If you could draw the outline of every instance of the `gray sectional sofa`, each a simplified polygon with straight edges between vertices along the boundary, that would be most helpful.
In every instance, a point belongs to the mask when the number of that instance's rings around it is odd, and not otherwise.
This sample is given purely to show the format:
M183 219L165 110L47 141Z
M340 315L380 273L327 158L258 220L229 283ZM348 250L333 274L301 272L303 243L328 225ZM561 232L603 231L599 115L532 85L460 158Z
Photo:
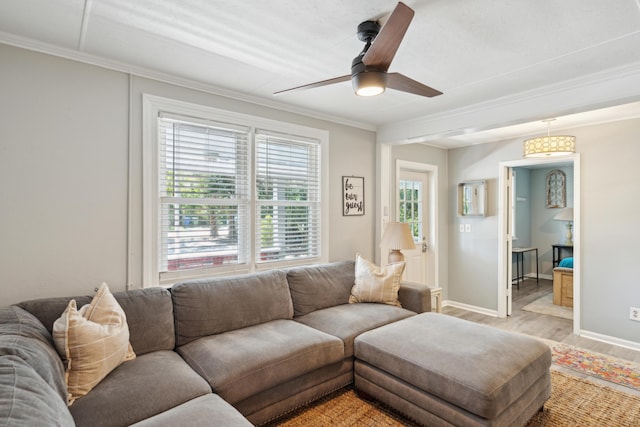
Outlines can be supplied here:
M25 302L0 309L0 425L120 426L129 425L147 426L194 425L241 426L264 423L352 382L354 377L354 339L362 333L431 309L430 291L426 287L403 283L399 292L401 307L369 303L347 304L354 281L354 262L340 262L241 276L200 280L174 285L171 289L153 288L116 293L114 295L126 314L131 344L138 357L120 365L86 395L67 407L63 364L54 347L51 335L52 326L72 298L51 298ZM78 307L91 302L90 296L75 297Z

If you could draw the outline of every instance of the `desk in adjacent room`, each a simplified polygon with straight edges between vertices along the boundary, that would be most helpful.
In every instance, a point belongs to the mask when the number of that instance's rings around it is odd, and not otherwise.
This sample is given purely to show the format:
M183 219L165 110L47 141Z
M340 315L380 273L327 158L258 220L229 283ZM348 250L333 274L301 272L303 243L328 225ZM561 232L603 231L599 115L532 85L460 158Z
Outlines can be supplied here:
M573 245L561 244L552 244L553 264L553 268L557 267L562 259L566 257L573 257ZM563 256L563 252L565 252L569 255Z
M512 252L516 257L516 277L511 280L515 280L516 287L519 289L519 283L525 279L524 266L524 253L529 252L535 251L536 269L536 280L538 284L539 282L538 257L538 248L513 248Z

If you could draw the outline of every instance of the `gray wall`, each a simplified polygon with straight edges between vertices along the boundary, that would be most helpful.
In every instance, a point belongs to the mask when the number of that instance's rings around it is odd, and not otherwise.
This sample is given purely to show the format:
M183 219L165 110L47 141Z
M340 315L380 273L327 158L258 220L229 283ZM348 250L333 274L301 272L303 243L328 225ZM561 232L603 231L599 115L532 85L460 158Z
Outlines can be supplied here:
M518 158L521 154L521 145L503 141L449 150L448 169L448 200L450 224L449 231L449 260L448 300L497 311L497 292L498 274L497 267L498 245L497 191L498 167L499 162ZM483 217L457 217L457 186L459 182L483 179L487 181L487 215ZM460 232L459 224L470 225L471 232Z
M368 131L138 77L77 62L0 44L0 130L0 287L0 306L39 297L89 294L104 280L116 291L125 289L128 281L132 287L142 287L142 151L141 103L142 92L326 130L330 132L330 193L323 200L329 204L330 226L329 260L353 259L357 251L370 258L374 257L375 133ZM341 207L341 175L356 175L365 177L366 215L358 217L343 217Z
M640 132L640 119L634 119L573 129L565 132L577 136L577 150L581 157L581 211L582 262L581 305L583 330L640 344L640 323L629 320L629 306L640 306L640 289L634 267L637 260L637 243L640 239L638 183L640 179L640 169L637 164L640 154L638 139ZM449 231L449 300L493 310L497 309L497 191L498 166L501 161L517 160L521 158L521 140L511 140L449 150L449 199L450 218L454 218ZM463 220L472 222L472 233L458 233L459 218L455 217L455 187L457 182L471 179L488 179L491 184L489 188L489 217Z

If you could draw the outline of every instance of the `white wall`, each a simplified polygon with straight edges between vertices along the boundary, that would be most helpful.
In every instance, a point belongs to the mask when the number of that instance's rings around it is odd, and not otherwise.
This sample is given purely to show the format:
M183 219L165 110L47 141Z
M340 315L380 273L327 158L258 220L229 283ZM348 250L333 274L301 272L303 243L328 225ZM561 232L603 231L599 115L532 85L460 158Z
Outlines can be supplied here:
M142 156L141 93L152 94L326 130L330 132L330 194L324 199L329 205L330 240L329 261L353 259L357 251L372 259L374 253L375 133L368 131L147 79L0 44L0 130L0 259L0 305L41 297L91 294L96 286L105 280L114 291L142 286ZM356 175L365 177L366 215L359 217L343 217L341 207L341 175Z
M582 271L581 296L582 330L615 340L640 344L640 323L629 320L629 306L640 306L640 286L635 267L638 252L636 247L640 237L640 227L637 220L640 209L640 198L637 186L640 179L638 134L640 134L640 118L573 129L566 132L577 137L577 150L581 157L581 203ZM497 253L496 184L499 162L521 159L521 139L449 150L449 206L453 216L456 183L468 179L489 179L491 183L489 196L490 216L475 220L471 233L458 233L457 224L451 224L449 236L449 300L493 310L497 309Z

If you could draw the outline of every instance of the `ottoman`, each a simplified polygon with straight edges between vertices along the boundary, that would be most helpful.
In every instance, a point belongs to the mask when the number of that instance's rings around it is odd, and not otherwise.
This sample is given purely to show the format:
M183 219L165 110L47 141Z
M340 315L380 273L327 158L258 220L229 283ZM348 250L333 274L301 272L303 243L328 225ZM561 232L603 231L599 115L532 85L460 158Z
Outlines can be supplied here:
M355 388L377 399L417 422L429 426L523 426L543 405L550 395L551 388L550 377L551 353L547 345L533 338L484 326L438 313L423 313L359 335L355 340Z

